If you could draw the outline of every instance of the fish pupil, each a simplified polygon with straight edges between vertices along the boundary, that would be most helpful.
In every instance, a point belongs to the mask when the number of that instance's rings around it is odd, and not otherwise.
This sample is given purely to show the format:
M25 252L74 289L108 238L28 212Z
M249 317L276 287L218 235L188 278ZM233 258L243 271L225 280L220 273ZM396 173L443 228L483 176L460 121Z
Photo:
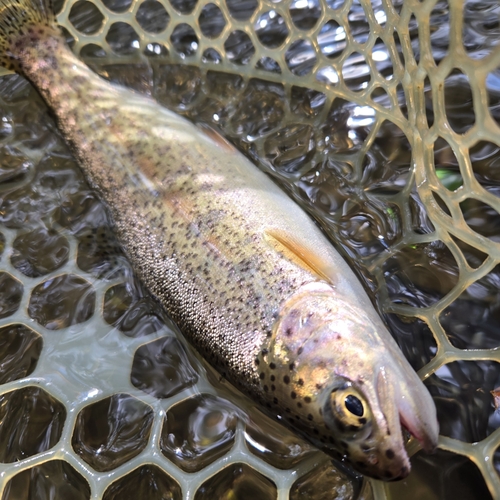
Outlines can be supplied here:
M348 395L345 399L345 406L349 412L350 412L356 416L360 417L363 415L364 411L363 406L361 402L356 396L352 395Z

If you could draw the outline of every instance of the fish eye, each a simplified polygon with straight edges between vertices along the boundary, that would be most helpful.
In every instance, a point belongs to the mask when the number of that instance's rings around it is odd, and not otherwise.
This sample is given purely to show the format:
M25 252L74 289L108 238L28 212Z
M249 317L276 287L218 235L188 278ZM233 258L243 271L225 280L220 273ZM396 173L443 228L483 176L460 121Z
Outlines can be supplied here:
M358 417L362 417L364 412L364 408L362 403L359 398L352 394L348 394L350 395L347 395L344 401L345 406L347 410L353 414Z
M330 410L339 427L353 432L359 430L369 422L371 415L369 405L361 393L353 386L347 384L342 387L332 391L330 397Z

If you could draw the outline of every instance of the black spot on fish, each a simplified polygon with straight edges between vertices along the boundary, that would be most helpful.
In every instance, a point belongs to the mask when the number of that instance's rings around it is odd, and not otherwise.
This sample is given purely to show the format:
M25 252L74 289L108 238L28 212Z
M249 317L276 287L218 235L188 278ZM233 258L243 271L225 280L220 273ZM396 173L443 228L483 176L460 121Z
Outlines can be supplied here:
M307 395L304 399L304 402L307 403L311 403L311 398L308 396Z
M270 369L274 370L276 368L276 364L274 363L270 363L269 365Z
M290 377L286 375L283 378L283 380L285 384L289 384L290 380Z
M385 453L387 457L387 458L392 459L395 457L395 454L393 450L391 449L387 449Z
M300 347L297 352L298 355L300 356L302 354L303 350L303 349L304 348Z
M271 375L270 379L273 383L275 380L275 376L273 375Z
M297 406L298 408L302 408L302 403L301 402L297 402Z
M290 363L289 367L290 371L293 371L295 369L295 365L294 363Z
M275 391L276 388L275 385L271 385L271 390L274 391Z
M313 416L312 414L308 414L307 417L308 420L311 421L313 420Z
M297 395L293 390L291 393L291 397L292 399L296 399Z
M268 392L269 390L268 386L266 385L265 384L263 388L265 392Z
M263 372L261 372L259 376L262 381L265 377L265 373Z

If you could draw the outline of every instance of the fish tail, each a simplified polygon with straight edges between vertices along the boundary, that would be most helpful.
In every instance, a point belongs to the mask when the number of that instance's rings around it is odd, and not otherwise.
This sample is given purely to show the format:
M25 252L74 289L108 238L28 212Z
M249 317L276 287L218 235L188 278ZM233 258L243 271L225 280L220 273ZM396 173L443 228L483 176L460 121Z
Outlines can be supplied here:
M36 46L37 42L48 32L53 32L56 25L52 4L52 0L0 0L0 66L22 74L21 52L27 48Z

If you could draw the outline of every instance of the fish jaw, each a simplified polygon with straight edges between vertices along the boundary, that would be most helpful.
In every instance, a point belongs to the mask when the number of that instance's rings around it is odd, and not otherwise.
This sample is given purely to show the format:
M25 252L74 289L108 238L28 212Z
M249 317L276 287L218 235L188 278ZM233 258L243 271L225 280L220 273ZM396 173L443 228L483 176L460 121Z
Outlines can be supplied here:
M410 459L406 450L398 404L399 398L399 389L392 376L392 367L379 364L373 373L373 382L367 380L364 385L364 392L366 399L371 401L372 425L364 432L360 432L344 438L346 445L345 456L358 471L365 475L386 481L402 480L408 476L411 470Z
M379 425L378 433L379 439L377 445L378 453L365 454L364 460L369 474L376 477L377 475L386 480L401 480L408 476L412 467L406 450L403 428L418 440L424 450L429 453L435 451L437 446L439 429L436 414L435 406L429 393L422 384L416 373L404 364L400 364L399 370L393 366L388 371L384 366L380 366L374 387L378 404L373 410Z
M435 404L430 393L417 374L409 364L392 337L387 339L386 350L391 353L393 360L389 371L385 372L384 381L394 389L392 397L398 410L397 421L394 425L402 426L419 442L423 450L430 454L437 449L439 434L439 427ZM382 399L385 385L379 377L378 386L379 399Z
M436 450L438 442L439 428L435 406L431 397L427 390L418 390L411 394L407 394L400 386L397 385L396 400L399 416L399 422L420 444L422 448L428 453L432 453ZM410 379L407 383L407 387L415 387ZM414 376L420 382L416 374L412 373L410 375Z
M372 392L370 399L374 403L372 407L373 416L378 428L372 434L378 436L367 453L368 438L360 450L353 442L349 451L353 456L353 450L357 451L355 460L361 466L357 469L373 477L391 481L404 479L411 471L410 459L406 450L403 429L407 430L420 444L426 452L431 453L437 448L439 430L435 405L431 396L417 375L399 352L395 352L395 357L391 363L384 362L384 357L380 356L376 371L373 375L373 386L366 389L368 393Z
M411 471L411 465L405 444L404 429L411 433L420 443L425 451L432 452L436 449L438 438L438 426L435 408L432 398L421 382L416 373L404 364L398 367L397 358L395 364L384 363L380 356L371 380L365 380L363 391L365 398L371 402L372 423L371 427L353 434L344 436L341 442L345 443L344 458L348 459L355 469L365 475L386 481L395 481L405 479Z

